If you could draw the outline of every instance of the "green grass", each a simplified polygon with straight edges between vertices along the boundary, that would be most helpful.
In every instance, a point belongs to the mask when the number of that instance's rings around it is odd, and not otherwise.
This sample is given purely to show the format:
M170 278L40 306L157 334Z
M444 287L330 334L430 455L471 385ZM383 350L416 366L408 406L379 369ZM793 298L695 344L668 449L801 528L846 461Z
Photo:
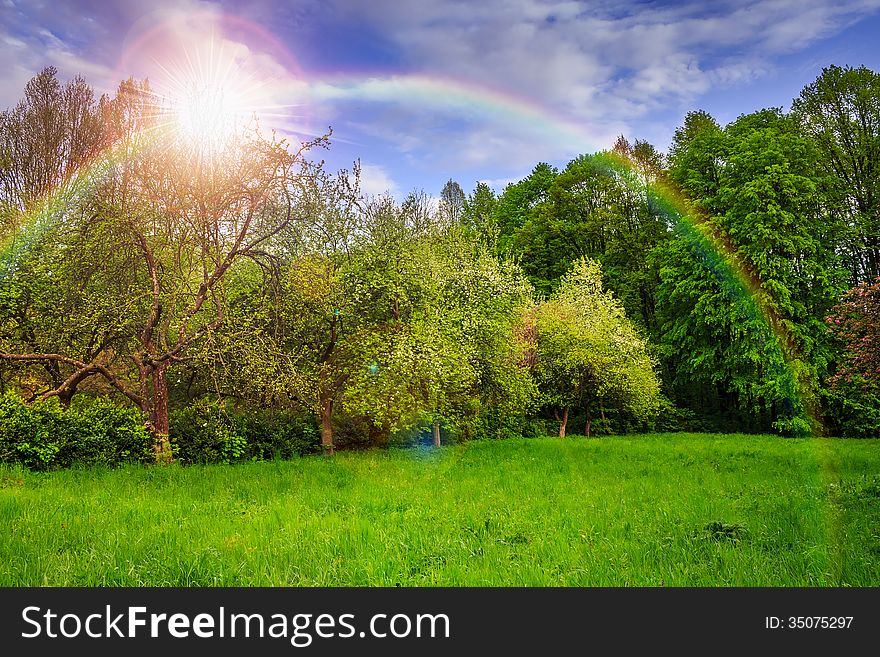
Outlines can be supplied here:
M485 441L434 450L371 451L230 466L88 469L38 473L0 468L0 585L123 586L880 586L880 440L799 440L774 437L676 434L622 437Z

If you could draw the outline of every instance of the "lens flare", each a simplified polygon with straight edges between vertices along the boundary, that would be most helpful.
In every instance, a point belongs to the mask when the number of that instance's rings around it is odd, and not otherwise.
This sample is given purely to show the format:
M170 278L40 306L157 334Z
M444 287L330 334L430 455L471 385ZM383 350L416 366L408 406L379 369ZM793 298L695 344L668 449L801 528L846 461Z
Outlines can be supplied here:
M176 135L184 145L203 155L214 155L225 148L238 131L248 128L272 129L294 143L298 143L308 121L308 104L298 65L286 48L273 36L252 22L217 11L182 12L178 11L157 11L139 24L127 39L120 65L121 79L133 74L149 80L163 111L164 127Z
M182 94L171 98L171 113L175 130L190 146L206 149L213 152L222 150L225 144L234 136L238 124L246 118L232 106L229 92L219 85L192 81L186 91Z

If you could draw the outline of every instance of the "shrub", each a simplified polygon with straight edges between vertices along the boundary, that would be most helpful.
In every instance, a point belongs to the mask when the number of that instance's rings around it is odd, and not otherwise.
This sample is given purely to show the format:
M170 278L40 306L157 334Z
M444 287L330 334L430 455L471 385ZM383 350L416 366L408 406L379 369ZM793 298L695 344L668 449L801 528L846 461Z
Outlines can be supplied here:
M123 463L148 463L153 461L152 439L145 427L141 413L137 408L119 406L106 397L89 398L78 397L66 412L69 430L68 436L59 453L57 461L60 466L101 464L113 466Z
M148 462L152 459L151 440L138 409L117 406L110 399L81 397L68 409L63 409L56 397L26 405L16 394L9 392L0 397L0 462L20 464L34 470L44 470L53 467L68 467L75 464L88 465L94 464L115 465L128 462Z
M188 464L228 463L244 460L265 460L275 458L287 459L300 455L317 452L319 443L318 431L311 419L290 412L259 410L240 411L212 401L201 400L188 407L172 412L170 430L173 452L177 460Z
M880 385L870 385L856 374L851 381L841 380L832 388L825 392L827 412L827 419L834 434L854 438L880 438Z
M13 464L20 464L35 470L43 470L53 464L60 449L66 430L63 411L55 398L29 406L13 393L6 393L0 400L0 461Z

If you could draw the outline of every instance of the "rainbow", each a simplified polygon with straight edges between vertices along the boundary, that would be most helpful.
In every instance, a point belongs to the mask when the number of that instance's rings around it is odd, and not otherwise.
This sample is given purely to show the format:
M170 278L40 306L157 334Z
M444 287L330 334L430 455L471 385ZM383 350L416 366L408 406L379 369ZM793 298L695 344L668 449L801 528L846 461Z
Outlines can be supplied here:
M576 121L527 97L488 87L440 76L412 75L370 75L358 77L339 76L304 82L305 92L313 100L403 104L415 108L424 108L434 112L443 112L467 119L472 118L489 123L502 124L535 138L541 144L552 143L563 147L574 156L583 153L596 151L613 141L622 130L599 131L582 122Z
M692 254L709 270L745 320L759 329L769 357L765 364L782 387L783 416L794 428L794 434L824 434L813 387L802 373L804 361L794 339L776 310L753 268L740 256L731 240L716 229L673 183L661 176L647 187L651 203L665 218L678 238L684 240ZM565 141L575 154L597 150L598 135L526 99L456 81L422 76L397 76L388 78L369 77L312 83L312 90L323 99L342 98L378 102L403 102L449 110L464 109L498 121L529 124L542 133ZM20 258L48 230L67 207L72 207L112 170L115 163L131 154L118 144L96 157L68 181L37 204L29 219L0 249L0 282L15 269ZM616 154L604 152L589 159L603 173L613 173L634 189L641 186L633 163Z
M60 221L67 209L76 207L80 200L86 198L97 185L109 176L117 162L122 161L118 147L101 153L79 169L72 177L34 202L32 208L26 213L21 215L19 222L0 245L0 285L17 272L22 258L37 245L46 233Z
M840 576L843 560L843 520L841 507L835 502L834 489L840 482L837 457L822 421L814 381L806 372L805 358L762 284L753 266L738 254L736 247L730 237L722 233L694 203L685 197L680 188L661 173L648 185L632 160L613 152L602 152L589 159L598 173L617 176L631 189L646 189L649 203L666 219L678 239L682 240L694 257L709 270L744 320L759 329L759 336L765 347L765 366L781 386L783 407L782 427L793 435L809 439L819 470L818 474L827 496L826 505L825 541L829 571L836 580Z

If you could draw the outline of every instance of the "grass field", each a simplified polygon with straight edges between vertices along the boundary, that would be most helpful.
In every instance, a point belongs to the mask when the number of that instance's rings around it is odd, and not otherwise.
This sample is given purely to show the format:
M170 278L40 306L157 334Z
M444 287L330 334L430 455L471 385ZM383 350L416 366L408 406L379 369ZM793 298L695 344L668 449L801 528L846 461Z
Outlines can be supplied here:
M340 453L333 457L222 466L97 469L37 473L0 468L0 585L118 586L879 586L880 578L880 440L796 440L771 436L667 435L485 441L432 450L417 449Z

